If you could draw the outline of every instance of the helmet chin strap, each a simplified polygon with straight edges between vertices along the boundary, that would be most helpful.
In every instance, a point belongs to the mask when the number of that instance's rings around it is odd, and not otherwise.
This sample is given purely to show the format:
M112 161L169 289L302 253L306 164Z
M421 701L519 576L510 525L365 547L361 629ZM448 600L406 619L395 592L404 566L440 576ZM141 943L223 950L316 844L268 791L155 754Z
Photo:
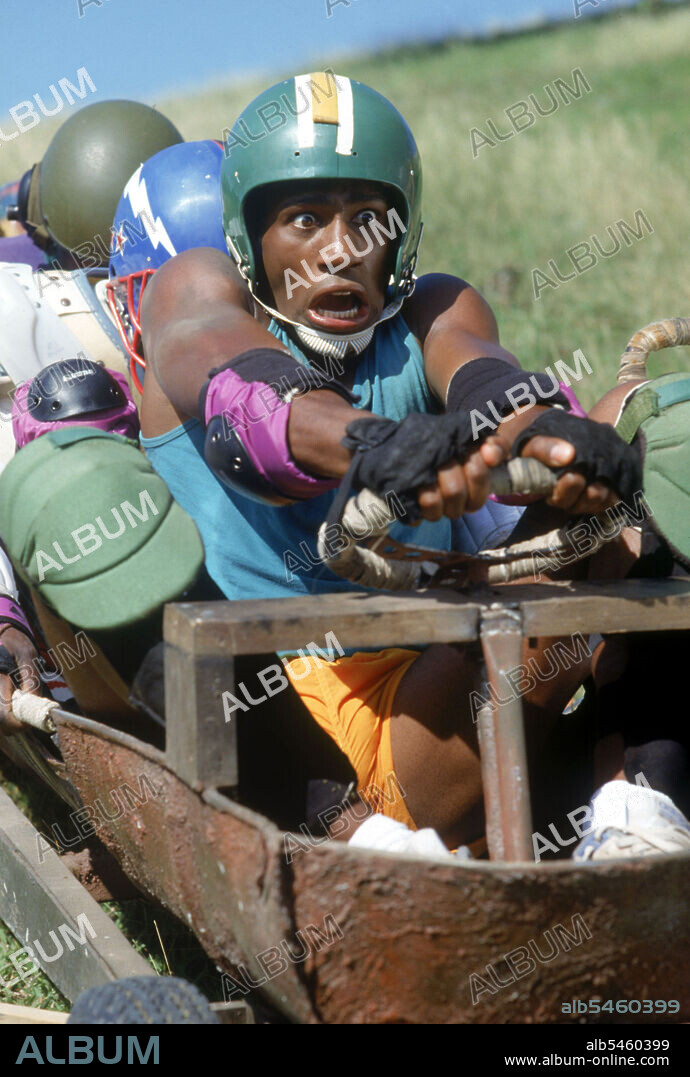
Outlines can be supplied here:
M335 358L344 358L350 353L360 355L369 344L378 325L396 315L411 292L395 300L386 307L376 322L365 330L353 334L330 333L295 322L264 303L255 294L252 283L249 283L251 293L256 302L276 320L294 327L301 342L316 353Z

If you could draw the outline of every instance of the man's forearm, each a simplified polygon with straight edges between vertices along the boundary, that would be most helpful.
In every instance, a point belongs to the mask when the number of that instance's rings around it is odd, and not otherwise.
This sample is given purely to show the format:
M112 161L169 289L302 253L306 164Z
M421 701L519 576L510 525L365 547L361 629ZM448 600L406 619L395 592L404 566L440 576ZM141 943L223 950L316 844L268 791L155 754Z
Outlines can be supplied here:
M347 425L355 419L372 417L372 413L348 406L345 401L326 391L315 391L293 401L288 427L290 449L294 459L305 470L315 475L342 478L346 472L352 458L350 453L342 444ZM519 414L508 416L498 427L496 434L501 436L511 445L515 438L540 414L549 410L545 406L535 405Z
M371 413L350 406L333 392L326 390L315 390L293 401L288 426L288 436L291 453L297 464L309 473L319 476L341 478L345 475L351 460L351 454L342 444L347 425L355 419L373 417Z

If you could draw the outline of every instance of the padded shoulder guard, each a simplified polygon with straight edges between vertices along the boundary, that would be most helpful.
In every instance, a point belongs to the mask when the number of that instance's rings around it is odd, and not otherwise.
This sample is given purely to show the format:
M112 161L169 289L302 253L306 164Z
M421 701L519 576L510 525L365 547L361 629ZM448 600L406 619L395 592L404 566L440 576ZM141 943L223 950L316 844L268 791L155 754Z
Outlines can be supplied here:
M17 386L38 374L43 367L57 360L76 356L81 349L80 343L43 298L39 282L43 279L27 265L7 263L0 266L0 362Z
M255 500L275 505L284 505L316 496L337 486L338 479L320 478L303 472L291 455L287 433L290 406L296 396L315 389L325 389L335 392L352 404L355 399L347 389L282 351L270 348L249 350L213 372L201 391L200 406L206 426L205 459L218 478L234 490Z
M115 328L106 316L83 271L39 270L34 272L29 265L18 263L0 263L0 363L17 386L31 379L47 366L62 359L72 359L81 354L122 372L126 369Z

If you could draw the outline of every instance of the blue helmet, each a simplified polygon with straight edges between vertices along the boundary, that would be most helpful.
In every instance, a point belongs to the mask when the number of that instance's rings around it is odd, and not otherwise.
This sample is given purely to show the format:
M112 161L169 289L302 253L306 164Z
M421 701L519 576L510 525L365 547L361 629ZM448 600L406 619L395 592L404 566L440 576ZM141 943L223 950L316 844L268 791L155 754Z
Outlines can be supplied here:
M220 173L224 155L221 143L213 140L175 144L161 151L141 165L129 180L120 199L113 222L109 266L110 280L107 286L108 304L116 319L123 344L130 357L130 371L137 387L141 389L136 367L143 371L145 363L141 354L139 312L143 290L152 273L171 257L190 248L208 246L227 252L222 220Z

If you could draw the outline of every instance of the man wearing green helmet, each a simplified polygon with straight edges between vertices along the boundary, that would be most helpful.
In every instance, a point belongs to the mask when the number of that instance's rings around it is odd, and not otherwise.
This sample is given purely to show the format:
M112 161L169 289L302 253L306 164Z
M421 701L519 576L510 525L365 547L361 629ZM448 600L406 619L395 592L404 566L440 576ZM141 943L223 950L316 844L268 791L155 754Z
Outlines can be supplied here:
M432 273L415 282L414 272L421 235L421 164L412 133L394 106L372 89L340 75L300 75L268 89L246 108L229 134L222 177L225 233L232 260L210 249L188 251L159 268L142 301L143 344L148 368L141 413L144 446L153 464L202 531L209 573L229 598L264 598L359 589L331 572L312 555L319 526L332 508L339 485L396 494L401 519L391 528L394 537L441 549L452 547L451 520L461 519L468 553L483 544L501 509L488 506L490 470L514 450L563 470L549 503L571 512L598 512L639 488L639 458L608 426L588 421L566 389L542 374L528 375L542 403L516 411L518 390L528 376L499 342L495 318L481 295L459 278ZM481 778L469 697L473 684L472 660L462 649L435 645L422 652L397 648L337 657L305 672L302 658L283 657L286 672L313 716L349 756L361 788L384 787L393 772L407 795L382 810L411 829L434 827L449 847L482 839ZM583 675L579 665L526 699L528 718L557 717ZM477 428L478 414L495 414L497 422Z

